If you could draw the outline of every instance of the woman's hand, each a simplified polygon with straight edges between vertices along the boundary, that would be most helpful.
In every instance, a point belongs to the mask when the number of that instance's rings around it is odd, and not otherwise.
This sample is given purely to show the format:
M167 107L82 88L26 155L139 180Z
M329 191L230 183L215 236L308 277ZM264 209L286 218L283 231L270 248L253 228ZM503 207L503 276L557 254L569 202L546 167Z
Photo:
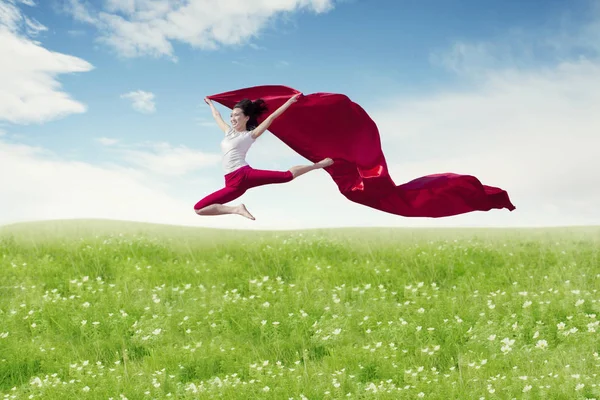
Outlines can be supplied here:
M299 93L295 95L289 99L290 104L291 103L295 103L297 101L298 97L299 97L303 94L301 93Z

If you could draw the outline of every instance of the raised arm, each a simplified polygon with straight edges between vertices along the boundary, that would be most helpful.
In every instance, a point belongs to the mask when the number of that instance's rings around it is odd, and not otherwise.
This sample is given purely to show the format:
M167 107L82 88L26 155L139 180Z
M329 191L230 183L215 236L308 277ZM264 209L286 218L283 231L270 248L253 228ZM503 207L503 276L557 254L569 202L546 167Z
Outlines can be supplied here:
M301 93L295 95L291 98L274 112L265 119L259 126L254 129L251 136L255 139L257 138L265 132L273 121L276 118L284 112L292 103L296 102Z
M205 97L205 102L210 106L212 113L213 116L218 125L224 133L226 133L231 129L229 125L223 120L219 112L215 107L210 99L206 98Z

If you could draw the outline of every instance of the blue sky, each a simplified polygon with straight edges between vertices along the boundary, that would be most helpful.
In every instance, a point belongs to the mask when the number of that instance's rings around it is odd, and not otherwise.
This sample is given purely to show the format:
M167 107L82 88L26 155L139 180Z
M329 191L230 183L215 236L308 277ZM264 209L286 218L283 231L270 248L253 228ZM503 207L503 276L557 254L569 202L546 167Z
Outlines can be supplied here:
M592 111L600 98L592 93L599 76L600 9L591 1L372 1L350 0L272 1L267 4L222 2L219 9L205 0L185 0L186 14L168 1L60 0L0 0L0 57L13 60L14 67L5 67L1 89L12 95L0 100L0 151L5 153L3 168L10 172L2 196L11 199L0 215L0 224L24 220L67 218L107 218L205 226L251 228L284 228L334 226L532 226L600 223L600 215L593 207L600 194L585 184L599 178L600 164L585 150L598 143L592 132L598 119ZM399 218L349 203L338 193L325 173L315 172L282 188L264 188L245 195L243 202L260 215L254 223L232 216L202 219L189 211L197 200L223 184L219 158L220 133L202 99L206 95L261 84L284 84L305 92L343 92L366 108L379 126L386 156L398 184L428 173L452 171L476 175L486 184L506 188L518 209L511 214L504 210L433 220ZM260 168L285 168L304 161L268 134L249 152L249 161ZM134 107L126 94L141 91L152 94L145 113ZM207 43L207 33L199 28L218 29L213 49L194 47L190 43ZM306 184L317 188L317 195L304 199ZM26 29L26 19L39 29ZM286 4L297 6L282 14ZM39 200L48 203L36 209ZM556 130L544 135L546 127Z

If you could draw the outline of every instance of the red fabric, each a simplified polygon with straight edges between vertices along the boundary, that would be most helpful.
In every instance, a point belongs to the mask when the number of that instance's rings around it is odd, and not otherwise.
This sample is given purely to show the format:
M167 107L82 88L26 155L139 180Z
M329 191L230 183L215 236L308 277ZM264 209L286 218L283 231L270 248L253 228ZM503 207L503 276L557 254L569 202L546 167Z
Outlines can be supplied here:
M293 174L289 171L281 171L263 170L255 169L247 165L224 175L225 187L210 194L196 203L193 209L198 210L213 204L225 204L243 195L248 189L259 186L271 184L277 184L289 182L293 179Z
M341 194L351 201L389 213L409 217L443 217L476 211L506 208L511 211L515 209L506 191L499 188L483 185L475 176L446 173L425 176L397 186L390 176L382 150L377 126L363 109L343 94L315 93L302 96L271 124L269 131L296 152L312 162L317 162L327 157L334 159L334 165L324 168L337 185ZM246 88L209 96L212 100L232 109L238 101L247 98L254 100L261 98L266 102L269 111L259 118L259 123L299 91L285 86L269 85Z

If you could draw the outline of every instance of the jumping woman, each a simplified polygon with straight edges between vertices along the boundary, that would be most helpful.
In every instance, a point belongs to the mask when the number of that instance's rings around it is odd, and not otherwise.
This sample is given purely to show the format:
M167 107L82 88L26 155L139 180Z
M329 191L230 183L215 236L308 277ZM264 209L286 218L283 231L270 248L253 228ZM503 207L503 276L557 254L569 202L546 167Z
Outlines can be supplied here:
M214 106L210 99L205 98L205 102L211 107L212 114L225 136L221 143L221 147L223 154L223 164L225 183L225 187L208 195L197 203L194 207L196 213L202 216L231 214L238 214L255 221L255 219L242 203L236 206L229 206L225 204L241 196L250 188L270 184L286 183L310 171L330 166L334 162L329 157L312 165L301 165L292 167L286 171L261 170L252 168L246 161L246 154L251 146L269 127L273 120L283 113L291 104L295 102L300 94L297 94L271 114L258 126L257 119L266 109L264 101L260 99L254 102L245 99L236 104L231 113L231 126L224 122L219 112Z

